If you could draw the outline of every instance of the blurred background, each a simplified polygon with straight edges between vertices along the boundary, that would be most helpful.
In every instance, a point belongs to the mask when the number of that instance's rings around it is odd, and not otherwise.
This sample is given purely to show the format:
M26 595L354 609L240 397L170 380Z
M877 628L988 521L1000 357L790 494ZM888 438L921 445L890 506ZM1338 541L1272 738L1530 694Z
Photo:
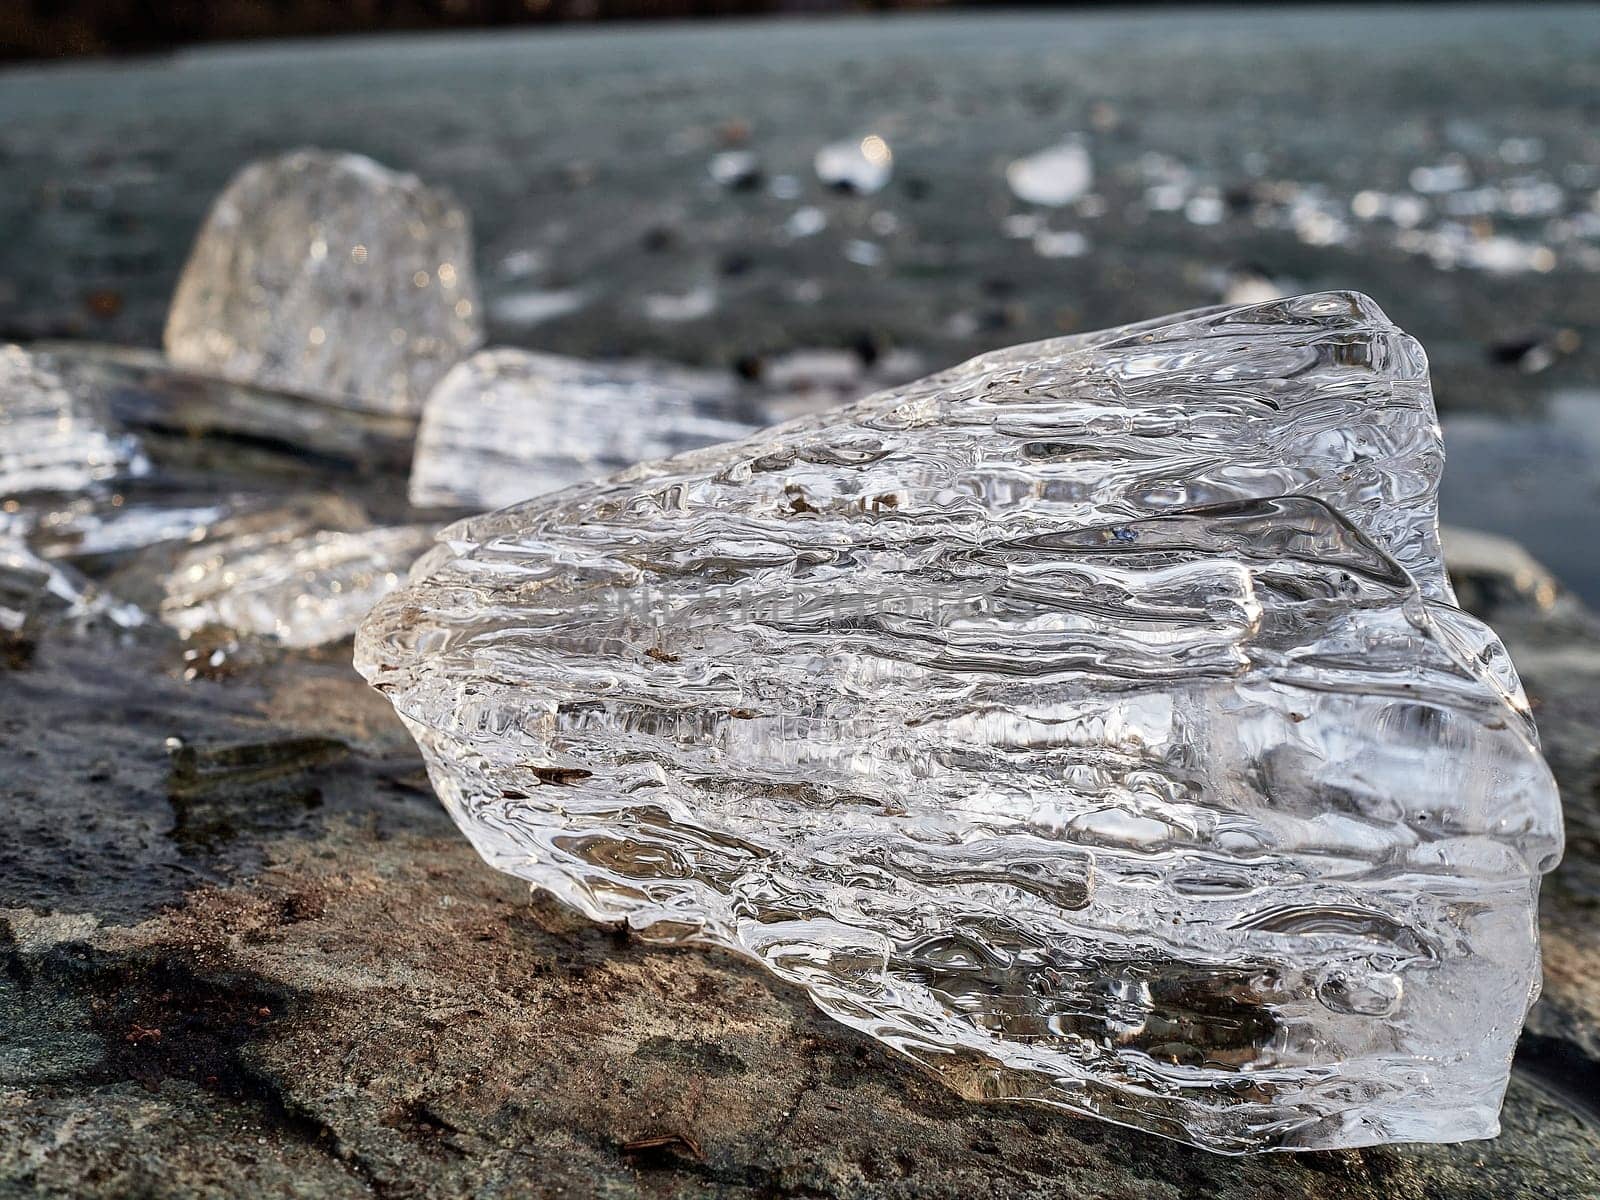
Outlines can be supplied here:
M1516 537L1589 601L1600 600L1600 132L1600 16L1592 6L1003 10L793 15L795 3L402 3L16 4L0 25L0 340L79 339L157 347L173 286L209 203L245 162L304 145L360 152L452 191L472 213L490 342L600 358L648 356L762 378L805 372L844 392L931 371L988 348L1208 305L1332 287L1365 290L1428 348L1447 436L1446 520ZM771 11L786 17L579 25L573 19ZM857 151L829 164L817 151L834 144Z

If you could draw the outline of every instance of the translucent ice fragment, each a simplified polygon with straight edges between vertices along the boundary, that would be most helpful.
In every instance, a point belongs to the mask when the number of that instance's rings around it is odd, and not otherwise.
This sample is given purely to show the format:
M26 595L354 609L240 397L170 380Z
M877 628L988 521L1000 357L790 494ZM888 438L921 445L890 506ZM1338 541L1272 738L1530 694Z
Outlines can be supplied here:
M176 367L157 351L85 342L57 342L38 356L78 391L101 398L117 424L141 433L152 444L165 437L163 458L181 459L185 450L205 455L212 439L249 444L258 454L275 456L274 471L295 470L314 476L333 461L363 472L403 471L409 465L417 415L367 410L330 398L243 383Z
M667 323L673 323L700 320L715 311L719 301L717 290L709 284L701 284L682 292L652 293L642 297L642 307L646 316L652 320Z
M160 611L161 619L186 637L211 624L272 638L295 647L317 646L349 636L372 605L400 582L412 562L432 542L432 526L395 526L352 531L322 530L282 541L246 537L208 542L183 556L168 578Z
M76 394L47 361L16 345L0 345L0 498L11 499L34 492L73 493L116 477L141 474L148 469L134 437L112 433L82 397Z
M54 512L35 531L31 544L51 558L96 559L114 558L166 543L196 541L232 511L232 502L197 504L152 502L132 505L76 504Z
M1365 296L1329 293L1198 312L1000 351L835 410L456 524L361 626L355 661L415 732L442 801L485 858L600 919L737 949L805 988L825 1011L927 1065L965 1095L1049 1103L1229 1153L1465 1139L1494 1134L1513 1044L1539 979L1536 892L1561 850L1560 806L1514 672L1493 632L1457 607L1440 559L1434 506L1442 454L1422 351Z
M493 315L497 322L526 329L580 310L588 304L592 297L589 290L577 288L555 290L537 289L510 293L497 299L494 304Z
M1087 192L1093 180L1092 160L1086 147L1078 142L1070 141L1026 157L1017 159L1008 164L1006 175L1009 186L1016 196L1027 203L1053 207L1070 204Z
M1036 253L1045 258L1071 258L1082 257L1090 251L1090 243L1086 236L1077 231L1055 231L1044 229L1035 234L1032 241Z
M827 216L821 209L814 206L806 205L796 210L785 223L784 230L791 238L800 239L815 235L827 227Z
M829 187L864 195L876 193L886 186L892 175L893 155L886 140L878 134L869 134L861 138L831 143L818 150L814 158L814 168L820 180Z
M80 622L99 618L116 627L127 628L143 624L146 618L136 607L113 599L71 568L42 559L20 543L0 537L0 649L18 639L26 640L45 626L58 621Z
M482 342L482 315L474 275L472 243L467 214L454 200L410 175L397 173L361 156L306 150L251 164L236 176L214 204L177 286L166 326L165 347L175 364L239 380L324 395L352 397L381 409L414 412L448 366Z
M603 364L511 349L491 349L475 354L452 369L427 400L418 436L409 493L413 505L493 508L541 494L636 463L748 434L752 429L732 378L723 374L641 364Z
M1459 158L1452 158L1435 165L1425 165L1414 168L1410 174L1410 184L1414 191L1426 194L1438 194L1466 188L1471 182L1471 173L1467 164Z

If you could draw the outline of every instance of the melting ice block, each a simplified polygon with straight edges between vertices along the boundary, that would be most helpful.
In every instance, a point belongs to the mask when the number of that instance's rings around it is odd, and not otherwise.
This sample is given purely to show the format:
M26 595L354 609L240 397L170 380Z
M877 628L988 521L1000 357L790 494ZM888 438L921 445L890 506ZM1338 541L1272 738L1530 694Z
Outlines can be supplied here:
M1442 456L1422 350L1364 296L1332 293L1199 312L1001 351L843 408L454 525L359 630L356 662L416 733L442 800L485 858L602 920L624 920L656 937L724 944L804 987L825 1011L927 1065L965 1095L1053 1104L1227 1153L1492 1136L1518 1031L1539 980L1535 896L1562 847L1559 803L1514 672L1493 632L1457 608L1439 559L1434 501Z
M214 204L177 286L165 331L167 355L180 366L274 387L356 399L381 410L416 412L431 387L452 364L483 341L468 216L452 199L409 175L393 172L361 156L307 150L252 164L237 175Z
M604 364L512 349L492 349L476 353L453 368L433 391L422 413L408 496L414 505L494 508L542 494L640 462L749 434L754 424L745 420L734 380L723 374L643 364Z

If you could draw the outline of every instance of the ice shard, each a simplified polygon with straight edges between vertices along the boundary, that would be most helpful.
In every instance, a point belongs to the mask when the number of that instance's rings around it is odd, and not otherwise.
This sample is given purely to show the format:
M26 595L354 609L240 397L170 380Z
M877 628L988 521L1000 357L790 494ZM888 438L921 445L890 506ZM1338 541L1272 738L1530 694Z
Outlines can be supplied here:
M726 945L806 989L823 1010L925 1064L967 1097L1045 1102L1227 1153L1478 1138L1495 1134L1514 1041L1539 980L1536 895L1562 848L1559 802L1514 671L1493 632L1457 607L1440 560L1434 505L1443 453L1421 349L1364 296L1327 293L1217 309L999 351L850 406L453 525L357 633L357 665L393 702L423 748L439 796L485 858L601 920L623 920L652 937Z
M42 559L19 541L0 535L0 666L48 626L56 623L85 624L94 620L115 628L131 628L145 623L145 616L136 606L121 602L104 593L72 568Z
M285 538L277 530L209 540L183 556L169 575L159 613L164 622L187 637L212 624L306 649L349 637L375 601L400 584L412 562L432 541L433 527L408 525L352 530L322 529Z
M1019 199L1029 203L1051 207L1060 207L1078 200L1087 192L1093 180L1092 160L1086 147L1081 142L1069 141L1033 155L1015 160L1008 165L1006 175L1010 188Z
M165 333L165 347L174 364L240 381L327 396L348 397L380 410L415 413L433 385L453 363L482 342L482 313L475 282L470 228L465 210L447 195L361 156L306 150L249 165L235 177L215 203L196 241L173 298Z
M635 463L747 435L756 426L730 375L648 364L602 363L512 349L491 349L474 354L451 370L429 397L421 420L409 489L410 501L419 506L499 507L618 470Z
M82 395L75 392L48 361L16 345L0 345L0 498L15 506L19 497L35 493L72 493L122 477L141 474L149 468L134 437L113 431Z
M87 342L52 342L35 358L59 374L71 389L100 399L112 420L164 449L166 459L184 459L183 450L201 451L217 441L248 444L275 459L275 473L293 472L312 477L324 466L334 462L364 476L405 470L410 466L418 414L369 410L337 398L263 387L175 367L158 351Z

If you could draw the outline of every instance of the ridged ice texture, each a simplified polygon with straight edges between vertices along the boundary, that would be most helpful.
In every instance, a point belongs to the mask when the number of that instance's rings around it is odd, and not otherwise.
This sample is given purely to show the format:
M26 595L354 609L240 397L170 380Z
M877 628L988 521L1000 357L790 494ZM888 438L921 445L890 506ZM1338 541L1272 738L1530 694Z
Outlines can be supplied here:
M1560 808L1513 671L1492 632L1456 608L1439 559L1434 508L1442 451L1421 350L1362 295L1322 294L1206 312L997 352L854 406L454 525L357 634L357 666L394 701L424 750L440 797L486 859L601 919L743 951L803 988L830 1014L923 1062L967 1096L1044 1101L1227 1153L1492 1136L1518 1030L1538 983L1537 882L1561 852Z
M747 435L754 426L743 420L739 396L731 378L725 375L643 364L604 364L513 349L482 350L455 366L432 392L422 413L408 495L413 505L496 508L615 471L635 463Z
M465 210L445 194L361 156L306 150L251 164L238 174L217 199L198 237L174 294L165 331L165 348L174 364L236 380L360 401L377 409L415 413L434 384L454 362L482 342L482 315L475 282L471 233Z
M0 344L0 499L8 500L35 492L70 493L125 475L139 475L149 468L132 436L111 432L80 396L75 395L51 367L22 347Z
M375 602L399 585L409 567L433 540L431 526L396 526L356 530L320 530L281 540L266 533L204 543L182 557L168 578L159 614L164 622L187 637L212 624L277 640L291 646L314 647L349 637Z

